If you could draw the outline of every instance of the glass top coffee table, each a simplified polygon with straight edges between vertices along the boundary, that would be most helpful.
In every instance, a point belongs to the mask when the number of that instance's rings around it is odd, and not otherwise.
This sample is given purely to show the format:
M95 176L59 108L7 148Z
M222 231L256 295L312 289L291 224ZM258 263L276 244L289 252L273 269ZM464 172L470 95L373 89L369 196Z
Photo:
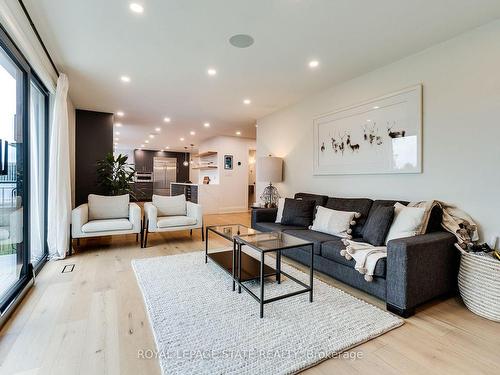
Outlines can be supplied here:
M233 271L236 264L235 254L236 245L234 241L234 237L241 235L252 235L260 232L241 224L230 224L226 225L221 225L207 226L205 230L206 235L205 248L205 264L210 259L224 270L230 274L233 280L233 292L235 289L235 283ZM240 265L241 267L241 280L246 281L254 280L260 278L260 261L247 254L242 254ZM212 233L220 236L231 242L233 246L231 250L225 250L221 251L209 252L209 234ZM276 272L273 268L266 265L264 268L264 273L266 277L276 275Z
M251 233L241 234L234 237L234 249L235 269L233 273L234 280L238 285L238 292L241 293L241 287L252 296L260 304L260 317L263 318L264 308L265 304L304 293L309 293L309 301L313 303L313 288L314 254L313 243L281 232L255 232ZM309 285L281 270L281 254L282 250L297 248L310 249ZM265 254L272 252L276 253L276 268L275 272L277 284L281 283L281 274L303 287L293 292L266 299L264 295L264 278L268 276L266 273ZM244 244L260 253L259 270L260 292L258 296L244 284L245 280L240 259L244 259L246 254L241 250Z

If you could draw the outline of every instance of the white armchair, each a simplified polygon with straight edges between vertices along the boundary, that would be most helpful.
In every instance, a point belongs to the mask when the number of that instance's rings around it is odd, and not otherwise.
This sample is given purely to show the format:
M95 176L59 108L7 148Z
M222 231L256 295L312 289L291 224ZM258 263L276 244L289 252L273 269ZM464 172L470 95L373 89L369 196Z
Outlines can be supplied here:
M147 247L148 232L164 232L171 231L190 230L191 235L193 229L201 229L201 233L202 241L204 241L203 220L203 216L202 207L198 204L186 201L184 196L168 197L153 195L153 202L146 202L144 205L145 218L144 216L143 242L143 248Z
M76 207L72 212L72 238L76 239L79 245L79 239L84 238L128 234L136 234L136 241L139 241L139 236L142 227L141 218L141 208L135 203L129 203L129 195L113 196L100 196L91 194L89 197L89 202Z

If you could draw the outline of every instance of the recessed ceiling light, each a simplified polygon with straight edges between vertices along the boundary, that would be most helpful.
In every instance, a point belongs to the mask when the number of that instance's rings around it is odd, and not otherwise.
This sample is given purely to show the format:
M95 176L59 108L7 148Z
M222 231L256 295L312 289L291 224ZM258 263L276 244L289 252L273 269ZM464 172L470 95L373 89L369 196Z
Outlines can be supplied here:
M147 144L149 143L149 140L147 140L143 141Z
M207 74L210 76L215 76L217 74L217 70L213 68L209 68L207 71Z
M204 127L208 128L209 126L210 128L210 123L206 122L204 123Z
M153 139L155 137L152 133L151 135L150 133L149 138Z
M255 127L258 128L258 124L255 124Z
M129 83L131 81L130 77L126 76L121 76L120 78L122 82L127 83Z
M182 136L180 139L180 141L184 141L185 140Z
M170 149L170 146L167 146L164 148L169 149Z
M190 131L190 135L194 136L196 134L195 131Z
M161 130L162 129L158 127L154 129L156 130L154 131L160 132Z
M241 135L241 131L236 131L236 135Z
M238 48L246 48L250 46L254 43L254 40L252 36L245 34L236 34L238 35L233 35L229 40L230 44Z
M115 123L115 126L120 127L122 127L122 124L118 122L119 123Z
M164 117L164 122L170 123L171 121L172 120L168 117Z
M137 3L130 3L129 7L131 11L135 12L136 13L143 13L144 9L143 6Z
M117 131L116 130L115 135L120 135L120 133L121 132Z
M251 104L251 100L249 99L244 99L243 102L246 106L247 105Z
M117 116L122 117L124 116L124 112L120 111L119 110L116 114Z
M315 60L311 60L308 64L310 68L315 68L319 66L319 61Z
M373 109L379 109L381 107L377 106L374 106Z
M144 147L146 146L143 144L141 144L142 149Z

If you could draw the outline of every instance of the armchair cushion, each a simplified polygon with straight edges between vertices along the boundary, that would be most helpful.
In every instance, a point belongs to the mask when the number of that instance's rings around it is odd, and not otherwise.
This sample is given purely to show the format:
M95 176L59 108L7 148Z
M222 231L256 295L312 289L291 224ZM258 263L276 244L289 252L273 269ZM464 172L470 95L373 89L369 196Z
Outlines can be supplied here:
M186 216L165 216L163 217L159 217L156 224L158 228L163 228L183 226L188 226L197 224L197 220L194 218Z
M87 233L103 232L116 231L130 230L133 228L133 224L127 219L106 219L102 220L92 220L88 222L82 226L82 232Z
M116 196L106 196L91 194L88 195L88 214L89 220L118 219L129 217L129 195L127 194Z
M185 194L174 196L166 196L152 195L152 201L153 205L157 208L158 212L158 216L186 216L186 203Z
M10 233L8 229L9 228L6 228L0 227L0 240L5 240L9 238L10 237Z

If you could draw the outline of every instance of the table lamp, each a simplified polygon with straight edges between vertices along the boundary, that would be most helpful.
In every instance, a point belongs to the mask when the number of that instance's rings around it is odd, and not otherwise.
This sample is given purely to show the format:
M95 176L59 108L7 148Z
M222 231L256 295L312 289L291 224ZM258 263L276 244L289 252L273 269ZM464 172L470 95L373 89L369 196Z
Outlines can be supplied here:
M260 197L264 201L265 207L276 207L280 196L276 187L271 184L282 181L283 158L269 156L265 157L260 157L257 162L257 180L260 182L269 182L269 185L265 188Z

